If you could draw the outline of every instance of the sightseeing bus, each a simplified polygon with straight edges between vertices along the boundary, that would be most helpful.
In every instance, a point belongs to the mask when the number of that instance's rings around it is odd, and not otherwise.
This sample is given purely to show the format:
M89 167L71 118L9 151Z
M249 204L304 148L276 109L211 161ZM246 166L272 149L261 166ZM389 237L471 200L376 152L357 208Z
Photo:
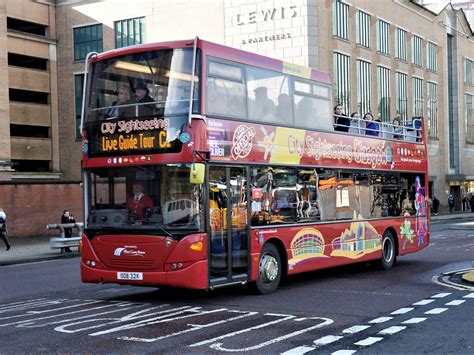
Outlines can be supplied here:
M197 39L138 45L98 54L89 53L86 63L82 122L83 174L85 219L82 243L81 276L83 282L179 287L193 289L213 289L224 286L253 283L259 292L265 294L276 290L282 278L292 274L354 263L372 261L383 269L391 269L398 256L419 251L429 245L427 155L422 120L404 122L407 131L401 135L367 135L363 128L357 133L336 130L331 99L331 74Z

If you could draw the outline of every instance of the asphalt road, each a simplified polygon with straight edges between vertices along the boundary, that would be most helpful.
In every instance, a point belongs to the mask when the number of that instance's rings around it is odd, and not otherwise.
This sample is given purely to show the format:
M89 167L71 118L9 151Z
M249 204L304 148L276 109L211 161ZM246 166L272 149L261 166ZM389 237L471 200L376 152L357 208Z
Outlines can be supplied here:
M474 350L474 290L461 290L434 283L442 273L470 267L474 254L474 221L464 220L453 223L445 222L432 225L431 245L419 253L399 258L397 265L390 271L375 270L371 264L361 264L293 276L284 281L276 293L264 296L255 295L246 287L229 288L211 292L197 292L186 290L129 287L125 286L84 284L80 282L78 258L1 267L0 272L0 353L59 353L220 353L225 352L256 353L301 353L310 352L348 354L353 353L453 353L472 354Z

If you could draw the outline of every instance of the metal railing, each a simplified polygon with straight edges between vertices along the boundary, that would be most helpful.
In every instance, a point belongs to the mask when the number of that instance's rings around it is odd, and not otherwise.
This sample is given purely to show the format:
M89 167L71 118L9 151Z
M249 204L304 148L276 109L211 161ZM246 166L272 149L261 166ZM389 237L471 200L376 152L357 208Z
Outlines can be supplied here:
M47 224L45 228L49 230L53 229L57 229L61 232L59 237L50 237L50 249L61 249L61 253L65 251L66 248L73 247L79 247L79 243L82 238L83 223L78 222L76 223L68 223L64 224L60 223L58 224ZM69 238L65 238L65 228L69 228L73 229L73 228L77 230L76 235Z
M365 120L361 118L353 117L349 117L342 115L334 115L334 129L337 131L345 131L351 134L360 135L368 135L374 137L379 137L385 139L403 140L409 142L422 142L423 140L421 118L414 118L410 121L405 122L403 125L395 125L392 123L369 120ZM348 125L337 123L337 118L349 118L350 125ZM366 126L370 123L375 123L378 128L370 128Z

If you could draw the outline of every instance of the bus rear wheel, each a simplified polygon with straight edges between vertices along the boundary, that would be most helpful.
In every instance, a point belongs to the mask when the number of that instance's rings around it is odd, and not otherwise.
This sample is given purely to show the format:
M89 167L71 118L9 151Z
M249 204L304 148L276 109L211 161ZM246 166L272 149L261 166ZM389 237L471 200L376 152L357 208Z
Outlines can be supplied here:
M395 239L391 231L385 231L382 238L382 256L379 263L381 268L384 270L388 270L392 268L396 261L396 250Z
M266 243L263 247L261 251L258 268L258 277L256 282L256 286L257 290L260 294L269 294L275 291L278 287L281 279L282 271L282 267L281 258L278 250L275 245L271 243Z

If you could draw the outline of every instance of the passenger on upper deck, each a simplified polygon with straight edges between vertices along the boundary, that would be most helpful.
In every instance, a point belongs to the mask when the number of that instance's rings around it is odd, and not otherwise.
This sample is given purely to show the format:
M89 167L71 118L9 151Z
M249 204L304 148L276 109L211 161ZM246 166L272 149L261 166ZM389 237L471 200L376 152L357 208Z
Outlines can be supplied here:
M337 104L334 108L334 118L335 128L333 128L337 131L348 132L349 130L350 122L350 118L344 113L343 112L343 108L341 104Z
M254 119L261 120L261 119L268 120L274 118L275 114L275 105L273 101L269 99L267 91L267 87L258 87L254 89L255 97L255 115Z
M403 128L400 123L400 121L398 118L394 118L392 122L393 128L393 139L403 139Z
M361 126L363 121L361 121L360 116L358 112L352 112L350 118L351 116L349 131L347 132L354 134L362 134L363 130Z
M150 116L154 114L154 109L152 105L147 105L143 103L155 102L149 95L149 90L144 81L138 80L134 86L134 94L136 102L141 105L137 105L135 111L136 115L140 116Z
M373 115L369 112L367 112L364 116L364 120L366 123L366 130L365 134L367 135L374 136L379 136L380 127L378 122L375 121Z
M287 94L283 93L279 95L278 100L278 105L276 109L277 120L278 119L282 121L290 120L293 115L292 108L292 104L291 97Z
M133 107L129 106L130 107L117 107L123 105L130 104L130 95L128 86L122 85L117 92L117 100L112 103L111 107L108 111L106 115L106 119L111 119L118 118L129 117L133 116Z

